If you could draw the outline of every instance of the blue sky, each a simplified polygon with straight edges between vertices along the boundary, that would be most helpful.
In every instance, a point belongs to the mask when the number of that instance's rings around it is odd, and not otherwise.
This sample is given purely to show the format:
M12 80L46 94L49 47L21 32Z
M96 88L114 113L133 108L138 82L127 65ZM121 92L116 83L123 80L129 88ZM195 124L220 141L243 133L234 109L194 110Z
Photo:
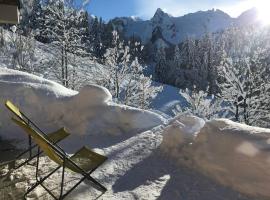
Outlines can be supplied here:
M88 7L88 11L92 14L96 16L101 17L105 20L107 21L107 20L118 16L130 16L135 15L136 11L135 7L136 5L136 0L91 0Z
M233 17L237 17L239 15L244 11L256 5L256 0L90 0L90 5L89 3L88 9L90 13L97 16L101 16L106 21L111 18L125 16L135 16L140 17L144 19L148 19L153 16L157 8L161 8L168 13L174 16L181 16L188 13L193 12L200 10L208 10L213 8L220 9L224 11Z

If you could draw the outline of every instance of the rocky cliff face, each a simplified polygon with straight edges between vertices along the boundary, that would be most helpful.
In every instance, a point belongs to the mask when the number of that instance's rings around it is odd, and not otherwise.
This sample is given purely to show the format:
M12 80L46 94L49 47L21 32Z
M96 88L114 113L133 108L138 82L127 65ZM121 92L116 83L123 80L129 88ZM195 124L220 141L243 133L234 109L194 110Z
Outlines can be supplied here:
M195 13L191 13L180 17L174 17L166 13L159 8L154 15L150 20L142 20L138 18L131 17L119 18L113 19L112 21L116 28L124 34L127 38L132 36L136 36L140 38L144 44L154 40L156 41L161 40L164 42L164 45L173 44L177 44L182 41L188 37L192 37L199 38L207 32L214 32L228 28L232 26L246 25L255 22L256 16L256 9L252 9L247 11L242 14L237 18L232 18L227 14L220 10L216 10L214 9L206 11L199 11ZM157 38L157 30L159 31L158 34L159 38Z

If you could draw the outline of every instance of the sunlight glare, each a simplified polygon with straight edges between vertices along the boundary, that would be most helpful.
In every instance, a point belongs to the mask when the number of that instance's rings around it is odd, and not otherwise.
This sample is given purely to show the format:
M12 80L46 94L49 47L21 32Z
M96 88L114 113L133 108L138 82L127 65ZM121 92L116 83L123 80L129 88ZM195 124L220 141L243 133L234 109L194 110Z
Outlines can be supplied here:
M270 23L270 10L269 12L270 5L270 1L266 0L262 1L257 1L256 6L256 7L258 11L258 16L257 16L259 21L264 25L269 25Z

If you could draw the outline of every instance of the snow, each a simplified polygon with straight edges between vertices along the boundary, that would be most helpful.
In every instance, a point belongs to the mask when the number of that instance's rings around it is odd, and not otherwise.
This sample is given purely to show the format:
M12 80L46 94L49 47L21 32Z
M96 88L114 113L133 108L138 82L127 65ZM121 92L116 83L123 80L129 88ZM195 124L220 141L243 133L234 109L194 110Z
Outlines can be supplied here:
M15 70L4 68L0 68L0 78L1 84L0 86L2 86L1 92L5 92L3 91L10 89L3 86L8 84L11 88L14 87L23 85L23 87L30 87L32 88L45 90L47 91L47 95L53 93L56 97L65 96L72 96L77 94L78 92L68 89L59 84L49 80L41 78L37 76L23 72ZM13 91L14 90L10 90L9 92Z
M270 176L269 164L270 130L243 125L223 119L208 121L193 116L181 115L166 121L162 116L151 112L112 103L110 93L104 88L93 85L86 86L79 92L69 90L56 83L26 73L5 69L0 69L0 86L1 90L0 105L0 136L22 142L24 137L21 130L10 122L10 114L4 106L4 100L9 99L17 105L45 131L52 131L65 125L72 135L60 144L70 154L84 145L90 146L96 151L107 156L108 160L93 173L93 177L105 185L108 190L100 199L108 200L129 199L136 199L205 200L213 199L218 200L255 200L270 199L270 194L268 187ZM18 181L16 187L24 190L30 185L34 183L34 167L26 166L10 173L9 178L19 180L22 176L25 181ZM84 181L67 199L95 199L101 193L95 190L88 181ZM40 161L42 174L53 168L55 164L46 157L42 157ZM46 185L56 188L59 184L61 169L56 174L46 181ZM78 181L79 175L68 172L65 180L68 182L65 187L70 187ZM33 198L46 199L43 189L39 188L30 196ZM0 174L7 172L3 170Z
M65 88L58 84L39 77L22 72L8 69L0 68L0 86L1 90L0 105L0 110L1 132L6 134L1 136L7 139L21 138L21 133L18 134L16 129L12 131L13 127L10 122L10 115L4 114L8 112L3 103L8 99L21 108L35 122L41 125L41 128L46 131L52 131L64 126L73 133L86 137L86 133L96 134L113 135L132 134L139 131L148 130L151 128L164 123L166 121L160 116L148 111L144 111L126 106L113 104L111 95L107 89L93 85L85 86L79 93Z
M160 111L170 116L173 116L174 114L172 110L174 109L176 105L187 106L186 103L185 99L179 94L179 88L174 87L166 84L161 84L157 82L154 84L158 86L161 85L163 86L163 90L159 93L155 99L153 99L151 106L152 109Z
M269 168L270 163L269 158L269 146L270 130L256 127L252 127L230 121L226 119L221 119L204 122L200 118L189 116L178 116L164 129L163 140L160 146L161 151L170 159L174 161L180 167L184 165L201 173L210 178L243 194L251 195L257 199L270 198L270 193L268 187L270 171Z
M270 181L269 158L269 146L270 130L254 127L252 127L236 123L229 120L221 119L223 120L215 120L208 122L200 132L197 137L192 148L191 155L194 159L194 163L196 167L205 174L215 179L221 183L229 186L243 193L260 196L270 197L270 192L267 185Z

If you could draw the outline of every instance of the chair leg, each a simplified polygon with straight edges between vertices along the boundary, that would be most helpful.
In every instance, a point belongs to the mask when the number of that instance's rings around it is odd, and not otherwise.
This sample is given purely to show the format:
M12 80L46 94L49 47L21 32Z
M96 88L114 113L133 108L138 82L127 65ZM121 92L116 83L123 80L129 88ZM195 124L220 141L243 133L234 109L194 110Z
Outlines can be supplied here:
M32 147L31 149L32 145L32 140L30 135L28 136L29 150L29 160L32 156ZM29 163L28 162L28 164L29 164Z
M94 183L94 185L98 186L97 190L101 189L102 191L102 196L107 190L107 189L97 181L89 175L95 170L93 170L86 174L83 174L83 177L70 189L64 194L63 193L64 185L64 181L65 169L66 159L64 159L62 173L61 184L61 188L60 193L59 200L62 200L69 194L80 184L86 179L87 179L93 183ZM38 170L38 163L39 157L38 155L37 161L36 176L37 182L30 188L27 191L24 195L25 200L26 198L26 196L32 191L39 185L40 185L55 199L57 199L48 188L45 187L42 183L49 177L59 169L62 167L60 166L59 166L42 179L38 180L37 176Z
M26 199L26 196L31 192L39 185L40 185L50 176L54 173L60 168L62 167L60 166L59 166L51 172L49 174L38 181L31 187L30 187L24 195L24 199Z
M42 152L39 152L39 154L36 154L30 158L26 159L27 160L23 162L17 166L13 167L14 170L18 169L26 164L27 164L31 161L38 156L42 154Z
M63 199L69 194L79 185L86 179L90 180L92 182L96 185L98 185L99 188L102 189L102 194L100 196L104 194L107 190L107 189L93 178L89 175L93 172L91 171L90 173L85 176L84 176L70 189L62 196L62 200Z
M59 200L60 198L61 197L58 198L45 186L41 183L40 185L52 196L55 200Z
M65 158L64 160L62 172L61 185L60 195L58 199L44 184L43 186L43 182L59 169L62 167L60 166L58 167L51 172L46 176L40 180L38 180L38 171L39 155L37 158L36 175L36 181L37 181L35 185L34 185L24 194L24 198L26 198L26 196L38 186L40 185L41 186L55 199L58 200L64 199L63 193L64 185L65 166ZM38 151L40 151L39 149Z
M36 145L30 146L29 146L29 148L23 152L21 153L17 156L16 157L15 161L19 159L21 157L27 153L32 156L30 157L23 162L17 166L11 167L15 170L18 169L26 164L32 165L28 163L38 156L42 154L42 151L38 151L40 152L38 153L34 155L33 156L33 151L31 151L39 145L34 144ZM62 140L58 140L53 144L57 144L57 143ZM29 141L29 145L30 145L30 143ZM30 141L30 139L28 140Z
M61 187L60 191L60 195L59 199L62 199L64 184L64 180L65 172L65 168L66 160L64 156L62 171Z
M37 152L38 157L37 155L36 168L36 181L38 181L38 176L39 164L40 150L40 148L38 148L38 154Z
M87 174L86 178L90 181L94 183L96 185L104 192L108 191L107 190L105 187L93 178L89 175L91 174Z
M21 153L17 156L16 155L16 159L18 159L25 154L30 152L30 150L35 148L36 147L38 146L36 145L32 145L34 146L30 147L26 150Z
M86 177L82 177L84 178L81 178L79 182L78 182L70 189L63 195L62 194L62 199L63 199L69 194L82 182L86 179Z

